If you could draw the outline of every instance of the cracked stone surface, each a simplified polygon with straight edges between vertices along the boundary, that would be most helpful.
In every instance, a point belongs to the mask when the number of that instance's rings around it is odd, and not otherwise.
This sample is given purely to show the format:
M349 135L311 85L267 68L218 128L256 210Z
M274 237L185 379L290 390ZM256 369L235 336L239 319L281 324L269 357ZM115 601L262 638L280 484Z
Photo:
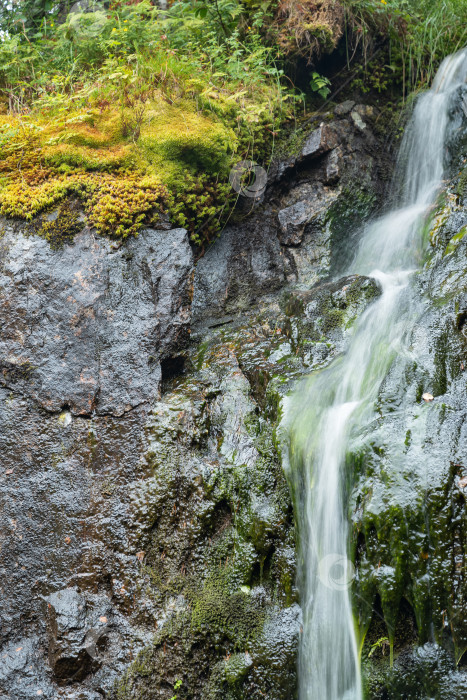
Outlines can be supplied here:
M147 230L118 248L85 228L70 245L54 251L44 239L26 235L26 229L7 224L0 241L0 590L2 597L0 635L0 695L16 700L41 697L45 699L68 698L68 683L83 682L92 673L92 687L80 689L82 700L105 696L144 640L144 632L135 630L134 616L144 619L144 604L135 612L135 585L140 563L128 525L128 485L144 474L144 428L150 403L160 395L161 360L178 355L188 340L192 278L192 253L183 228L166 232ZM95 656L88 640L92 630L97 630Z
M186 232L182 228L166 232L147 230L115 251L110 240L96 236L88 229L82 230L73 243L56 252L42 237L18 234L10 227L0 241L0 384L33 399L46 410L56 412L67 406L73 414L106 414L121 415L134 407L157 397L161 378L160 360L177 353L187 342L190 317L189 297L191 287L192 255Z

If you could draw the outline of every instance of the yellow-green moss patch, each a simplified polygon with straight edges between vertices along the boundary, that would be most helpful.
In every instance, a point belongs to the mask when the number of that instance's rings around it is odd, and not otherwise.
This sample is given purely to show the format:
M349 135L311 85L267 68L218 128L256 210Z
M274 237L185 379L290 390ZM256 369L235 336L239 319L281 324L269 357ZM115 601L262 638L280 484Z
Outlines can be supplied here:
M74 195L83 201L88 221L99 233L121 237L136 234L141 226L153 224L170 203L175 221L191 228L194 234L201 221L214 215L229 190L217 186L218 173L223 173L225 183L236 140L234 133L216 120L196 113L189 102L171 106L159 96L148 105L137 143L124 138L119 114L109 108L102 114L86 111L55 119L44 113L34 113L26 117L0 116L0 136L2 140L2 152L0 156L0 214L29 220L55 206L69 196Z

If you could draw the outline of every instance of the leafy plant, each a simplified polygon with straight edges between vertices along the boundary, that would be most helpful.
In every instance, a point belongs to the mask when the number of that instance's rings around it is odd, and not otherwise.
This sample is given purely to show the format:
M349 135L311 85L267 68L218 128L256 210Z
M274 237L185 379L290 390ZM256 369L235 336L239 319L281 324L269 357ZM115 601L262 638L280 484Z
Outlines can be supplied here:
M368 654L368 658L371 658L376 651L380 650L384 656L386 650L390 645L388 637L382 637L375 642L371 645L370 650Z
M177 680L174 686L174 690L178 690L182 685L182 680L178 679L180 680ZM176 694L169 699L172 700L177 700L177 694Z
M312 78L310 84L312 91L318 93L325 100L330 93L330 81L327 77L323 76L316 72L312 72Z

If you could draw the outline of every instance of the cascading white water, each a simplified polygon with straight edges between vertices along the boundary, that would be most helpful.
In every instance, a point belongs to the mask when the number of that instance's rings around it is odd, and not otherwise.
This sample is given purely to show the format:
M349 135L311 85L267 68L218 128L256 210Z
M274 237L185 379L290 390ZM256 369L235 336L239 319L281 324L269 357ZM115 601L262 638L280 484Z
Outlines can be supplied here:
M289 438L289 481L293 488L299 537L299 581L303 619L303 628L299 656L299 700L358 700L362 697L357 633L354 627L350 589L353 571L348 558L348 528L345 504L346 483L349 477L344 470L345 455L350 433L372 420L378 391L392 361L413 326L415 313L413 308L410 279L423 250L422 231L423 225L439 191L445 167L445 146L450 134L449 110L454 91L467 80L467 49L447 58L442 64L431 89L419 99L401 147L396 177L399 187L399 207L366 228L350 272L372 276L380 283L382 294L367 309L356 323L347 353L301 384L287 404L284 419Z

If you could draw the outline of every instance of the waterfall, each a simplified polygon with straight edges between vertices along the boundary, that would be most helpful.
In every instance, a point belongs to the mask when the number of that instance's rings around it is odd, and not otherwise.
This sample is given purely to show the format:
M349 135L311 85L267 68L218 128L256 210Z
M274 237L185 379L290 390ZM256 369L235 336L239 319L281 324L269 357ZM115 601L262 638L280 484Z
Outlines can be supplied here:
M375 401L382 382L396 354L404 351L404 341L415 323L416 313L410 281L423 255L423 227L440 190L445 169L446 146L451 134L450 108L456 91L467 80L467 49L444 60L430 90L418 99L400 149L395 179L397 207L364 229L350 272L371 276L379 282L382 294L366 310L355 324L347 352L327 367L302 382L286 403L284 421L289 441L288 463L286 467L294 498L299 542L298 578L303 618L299 655L299 700L358 700L362 697L359 656L359 644L352 611L351 588L354 571L350 560L347 511L348 484L353 476L345 472L345 457L350 435L373 419Z

